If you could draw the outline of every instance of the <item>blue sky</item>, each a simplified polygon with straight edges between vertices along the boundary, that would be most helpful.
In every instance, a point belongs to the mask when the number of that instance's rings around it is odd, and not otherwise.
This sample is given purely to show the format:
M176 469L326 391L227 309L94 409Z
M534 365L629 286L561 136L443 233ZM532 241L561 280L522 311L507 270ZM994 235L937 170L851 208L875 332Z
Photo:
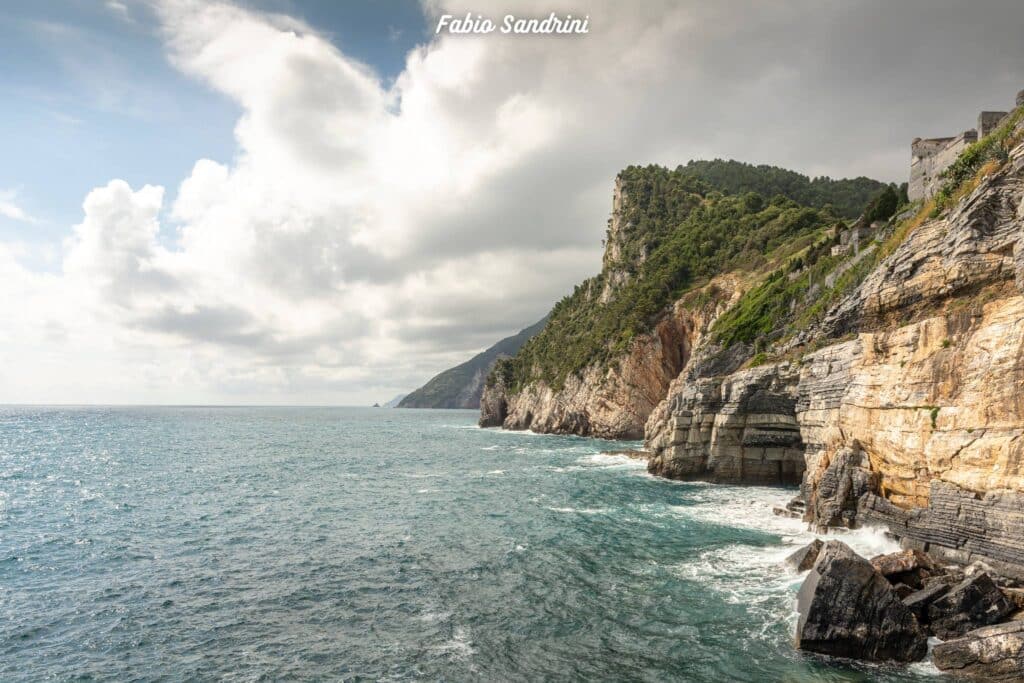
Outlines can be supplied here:
M89 190L117 176L135 186L149 183L175 189L200 157L228 163L237 148L231 132L241 112L235 103L169 65L153 13L147 6L84 0L56 0L39 2L17 0L0 4L0 101L0 129L4 145L0 160L0 190L16 193L17 205L37 220L29 226L0 214L0 239L50 243L63 237L69 227L81 220L81 203ZM401 71L407 51L427 38L424 14L416 0L371 0L367 2L264 0L245 5L302 19L351 56L372 67L386 83Z

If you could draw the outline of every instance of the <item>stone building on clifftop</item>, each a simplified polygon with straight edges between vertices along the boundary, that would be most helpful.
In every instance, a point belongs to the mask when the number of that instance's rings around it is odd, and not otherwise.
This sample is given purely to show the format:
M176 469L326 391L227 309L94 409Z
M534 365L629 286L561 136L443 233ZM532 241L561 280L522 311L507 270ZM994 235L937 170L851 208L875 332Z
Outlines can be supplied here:
M936 193L942 184L941 173L954 162L959 155L970 145L992 132L1009 113L1004 111L981 111L978 117L977 128L967 130L953 137L935 138L915 138L911 144L912 155L908 191L909 200L927 199ZM1024 89L1016 95L1016 106L1024 105Z

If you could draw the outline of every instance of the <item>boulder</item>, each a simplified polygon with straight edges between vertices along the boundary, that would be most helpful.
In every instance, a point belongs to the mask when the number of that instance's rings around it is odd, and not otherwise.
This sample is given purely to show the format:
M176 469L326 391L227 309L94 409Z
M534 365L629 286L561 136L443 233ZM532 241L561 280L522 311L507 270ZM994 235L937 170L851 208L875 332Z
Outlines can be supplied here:
M888 577L921 568L932 570L936 567L924 551L913 549L907 549L874 557L870 561L873 567L884 576Z
M938 637L944 640L958 637L973 629L997 623L1014 611L1014 606L986 573L981 573L965 579L949 589L947 593L933 601L928 608L928 617L932 632Z
M842 542L830 541L825 543L813 568L805 580L798 594L799 617L796 635L797 648L828 655L875 661L892 661L907 662L921 660L927 652L926 637L910 610L901 602L890 583L867 561Z
M939 582L934 582L928 586L909 595L903 598L902 602L915 616L919 624L923 625L928 623L928 607L936 600L944 595L949 591L951 584Z
M962 677L988 681L1024 681L1024 621L1015 621L970 631L962 637L936 645L932 653L933 662L938 669Z
M924 585L924 580L930 577L935 568L935 566L925 552L914 549L909 549L878 556L871 559L872 566L895 585L901 583L920 590Z
M786 558L785 563L797 572L802 572L811 569L819 556L820 551L824 544L820 539L815 539L813 542L801 548L790 555Z

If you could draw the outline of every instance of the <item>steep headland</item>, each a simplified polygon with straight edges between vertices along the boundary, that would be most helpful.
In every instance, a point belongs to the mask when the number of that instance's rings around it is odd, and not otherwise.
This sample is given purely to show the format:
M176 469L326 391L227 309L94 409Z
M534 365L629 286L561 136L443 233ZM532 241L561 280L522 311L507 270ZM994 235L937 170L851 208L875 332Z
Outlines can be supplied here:
M498 360L515 354L523 344L543 329L547 317L513 335L505 338L463 363L440 373L431 379L423 386L401 398L396 407L401 408L414 408L475 409L479 407L485 380Z
M498 363L483 395L481 425L616 438L642 438L648 415L664 398L671 382L682 372L715 319L735 302L738 295L771 267L808 246L824 229L841 221L844 213L835 206L862 205L884 185L864 178L839 181L808 178L782 169L720 161L698 162L672 170L654 166L627 168L616 178L601 273L583 283L552 309L548 326L512 358ZM742 192L728 193L722 187L739 188ZM802 204L792 197L800 197L812 205Z
M492 372L482 402L481 424L612 437L644 437L652 473L675 478L742 483L801 483L793 509L819 528L885 523L905 544L957 562L983 561L1005 575L1024 579L1024 143L1021 107L963 152L944 172L942 185L927 202L908 203L905 189L876 185L863 198L858 219L839 211L839 201L810 205L794 192L762 197L750 184L715 188L713 174L630 168L618 176L602 271L553 308L548 328Z

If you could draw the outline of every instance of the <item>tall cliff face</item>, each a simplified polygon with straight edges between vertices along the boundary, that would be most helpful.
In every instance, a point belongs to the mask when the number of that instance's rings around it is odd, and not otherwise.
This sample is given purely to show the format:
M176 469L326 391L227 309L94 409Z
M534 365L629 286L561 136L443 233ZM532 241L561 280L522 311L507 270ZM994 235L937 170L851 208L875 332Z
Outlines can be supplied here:
M647 445L651 452L650 470L667 476L732 481L793 481L801 470L801 494L807 521L822 527L883 523L907 543L959 561L983 560L1006 574L1024 578L1024 145L1010 146L1003 160L990 163L951 196L963 195L935 219L903 221L878 249L888 252L859 283L802 330L769 347L768 357L780 360L737 370L722 362L698 365L699 358L724 358L721 348L700 348L647 423ZM1013 141L1024 137L1019 126L1004 138Z
M860 196L864 203L881 184L865 179L823 182L771 167L755 167L735 162L705 162L671 171L660 167L628 168L616 178L601 273L577 287L575 292L554 306L548 327L507 363L496 366L482 397L481 425L616 438L641 438L648 418L684 367L719 313L728 309L746 282L755 280L839 219L831 208L817 209L792 199L796 194L824 207ZM703 178L744 189L743 193L728 194ZM784 193L766 197L753 191L759 189Z
M481 404L481 425L538 431L623 439L641 439L644 435L644 426L651 412L662 400L672 382L689 362L692 349L699 344L717 315L737 293L739 283L734 277L721 277L673 306L671 312L659 321L652 332L640 335L632 341L627 351L610 364L592 363L579 375L571 375L557 390L541 379L518 391L510 391L507 383L496 377L485 389Z
M800 483L804 470L804 448L795 410L800 369L790 363L767 365L718 376L690 376L676 383L669 397L649 419L647 446L654 454L649 463L651 473L676 479L705 479L733 483Z
M635 227L625 214L624 206L629 200L621 178L616 178L613 191L612 210L608 225L604 256L602 260L603 285L599 299L599 304L606 304L611 301L613 295L629 278L631 269L645 260L647 255L645 246L635 258L633 262L629 262L626 257L626 251L630 236Z
M884 523L907 544L958 561L982 560L1006 575L1024 578L1024 110L1018 108L1002 126L955 162L932 205L906 207L890 220L887 214L837 226L827 214L782 200L767 206L759 196L725 196L668 172L626 175L617 189L603 273L556 307L549 328L493 374L483 400L482 424L613 437L644 435L652 473L668 477L742 483L800 483L798 509L809 523L823 527Z

